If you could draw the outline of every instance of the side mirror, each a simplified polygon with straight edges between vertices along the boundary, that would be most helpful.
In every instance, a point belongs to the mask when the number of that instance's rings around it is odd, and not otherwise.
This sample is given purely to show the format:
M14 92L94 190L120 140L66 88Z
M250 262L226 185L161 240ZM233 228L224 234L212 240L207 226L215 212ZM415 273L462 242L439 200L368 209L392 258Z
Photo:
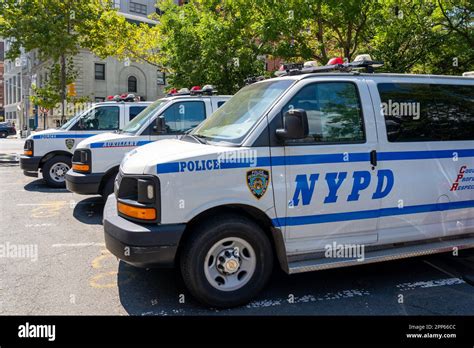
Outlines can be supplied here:
M165 134L166 132L166 123L165 119L163 115L157 117L155 126L153 128L154 133L159 134Z
M296 139L303 139L307 137L309 133L308 118L305 110L301 109L293 109L284 113L283 118L283 128L276 130L276 135L280 138L285 140Z

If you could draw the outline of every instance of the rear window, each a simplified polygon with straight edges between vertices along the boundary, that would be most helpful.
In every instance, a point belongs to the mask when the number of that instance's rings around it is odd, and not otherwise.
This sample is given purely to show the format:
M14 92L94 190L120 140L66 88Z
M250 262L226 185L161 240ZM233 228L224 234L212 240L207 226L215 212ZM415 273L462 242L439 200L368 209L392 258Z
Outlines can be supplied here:
M451 141L464 140L474 140L474 86L469 85L433 84L399 83L380 83L378 88L382 103L381 107L385 119L388 141L393 142Z

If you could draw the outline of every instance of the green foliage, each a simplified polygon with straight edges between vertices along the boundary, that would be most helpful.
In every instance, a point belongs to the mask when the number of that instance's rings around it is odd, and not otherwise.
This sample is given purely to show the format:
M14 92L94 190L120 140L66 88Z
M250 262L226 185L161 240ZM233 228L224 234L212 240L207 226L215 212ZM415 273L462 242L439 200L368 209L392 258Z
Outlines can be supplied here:
M190 87L194 85L215 84L221 93L233 93L241 87L247 77L266 74L261 57L276 58L291 62L313 60L325 65L330 58L338 56L351 60L359 53L370 53L374 59L386 62L383 70L388 72L455 74L474 69L474 3L470 0L212 0L192 0L180 7L171 0L158 0L157 6L163 14L152 16L157 25L143 23L139 25L130 22L114 10L97 0L24 0L13 6L17 1L7 0L2 3L0 22L0 36L16 38L8 58L18 57L20 45L27 50L38 49L43 56L60 63L60 85L52 81L49 90L36 92L48 96L58 87L62 92L74 71L65 67L65 59L77 53L79 47L89 48L102 59L109 56L152 64L169 74L168 81L175 87Z
M11 44L6 56L7 59L15 59L21 55L22 49L25 51L38 50L40 60L48 60L52 62L51 79L47 83L46 87L33 89L39 94L33 101L50 105L54 102L67 100L66 85L75 79L76 74L71 58L76 55L81 47L88 47L89 42L97 35L97 31L93 31L104 12L114 12L107 3L99 0L3 0L0 4L1 19L0 24L0 37L10 38Z

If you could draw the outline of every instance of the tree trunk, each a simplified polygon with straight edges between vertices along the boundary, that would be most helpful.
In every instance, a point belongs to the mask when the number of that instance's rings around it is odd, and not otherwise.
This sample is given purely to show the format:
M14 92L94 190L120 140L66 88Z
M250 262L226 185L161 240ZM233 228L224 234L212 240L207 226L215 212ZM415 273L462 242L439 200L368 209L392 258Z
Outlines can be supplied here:
M62 54L60 59L61 71L61 79L60 83L61 93L61 123L62 125L65 121L66 117L65 113L66 93L66 58L64 54Z

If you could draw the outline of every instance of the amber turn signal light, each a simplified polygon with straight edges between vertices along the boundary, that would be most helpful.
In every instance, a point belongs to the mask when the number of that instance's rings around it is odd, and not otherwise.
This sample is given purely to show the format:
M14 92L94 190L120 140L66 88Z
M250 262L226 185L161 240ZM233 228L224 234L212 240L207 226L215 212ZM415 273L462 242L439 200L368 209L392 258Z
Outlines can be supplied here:
M132 206L119 202L117 203L118 211L124 215L137 219L146 220L155 220L156 218L156 209L152 208L144 208Z
M33 151L31 150L24 150L24 155L28 156L32 156L33 155Z
M72 168L74 171L83 172L88 172L90 170L90 166L87 164L74 164L73 163Z

